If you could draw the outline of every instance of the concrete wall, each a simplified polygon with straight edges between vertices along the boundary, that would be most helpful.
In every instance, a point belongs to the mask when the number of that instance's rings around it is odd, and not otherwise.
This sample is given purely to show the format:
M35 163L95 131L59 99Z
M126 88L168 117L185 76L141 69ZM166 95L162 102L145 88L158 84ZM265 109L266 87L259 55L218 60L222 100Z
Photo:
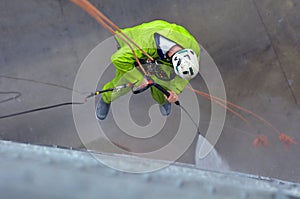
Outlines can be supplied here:
M265 0L261 1L249 0L205 1L201 0L177 1L139 1L135 0L121 1L93 0L92 2L112 20L121 27L127 27L155 19L163 19L183 25L192 33L211 55L219 68L225 84L228 99L265 117L280 130L300 140L298 132L300 128L299 90L300 82L299 76L300 52L299 4L297 0ZM0 104L0 116L37 107L71 100L71 90L46 84L50 83L72 88L77 71L81 63L87 55L96 45L111 35L84 12L66 0L25 0L2 0L0 7L0 91L17 91L22 93L21 97L15 100ZM228 114L224 130L216 148L233 170L297 181L300 179L300 162L297 157L300 151L298 144L286 151L273 132L254 119L249 118L256 128L270 137L271 146L256 149L251 145L253 137L241 133L248 130L245 124L233 115ZM58 109L22 116L0 121L0 139L34 143L60 145L76 147L82 145L75 128L70 106ZM134 150L143 146L126 136L121 134L110 115L102 127L111 130L111 139ZM210 115L210 104L199 96L201 112L201 130L205 131ZM194 143L180 161L193 163ZM200 77L192 81L193 86L206 90ZM113 76L113 69L107 73L107 80ZM0 99L6 99L7 95L0 95Z

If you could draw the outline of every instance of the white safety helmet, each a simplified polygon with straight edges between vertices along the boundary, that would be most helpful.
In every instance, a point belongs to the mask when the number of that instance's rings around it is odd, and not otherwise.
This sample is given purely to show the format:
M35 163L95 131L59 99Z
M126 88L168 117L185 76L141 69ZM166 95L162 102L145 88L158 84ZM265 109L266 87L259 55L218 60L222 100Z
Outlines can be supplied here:
M182 78L185 79L189 80L197 76L197 75L199 71L199 64L198 59L195 53L192 49L184 49L175 53L172 58L172 63L176 74Z

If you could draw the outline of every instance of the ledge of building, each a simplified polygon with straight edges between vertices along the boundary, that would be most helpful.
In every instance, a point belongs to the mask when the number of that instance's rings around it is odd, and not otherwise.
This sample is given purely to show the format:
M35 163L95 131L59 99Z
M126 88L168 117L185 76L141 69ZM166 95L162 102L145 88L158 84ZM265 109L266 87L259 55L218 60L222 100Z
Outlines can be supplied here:
M109 161L121 166L124 168L151 167L156 164L164 164L167 162L155 160L144 159L127 155L97 153L97 159L88 152L55 147L51 147L17 143L6 141L0 141L0 188L1 198L29 198L33 199L38 198L100 198L146 198L204 198L208 199L231 198L253 198L257 199L262 198L279 199L300 198L300 184L294 183L263 177L232 172L226 173L201 170L195 168L191 165L179 163L174 163L162 169L152 172L137 174L123 172L110 168L101 162Z

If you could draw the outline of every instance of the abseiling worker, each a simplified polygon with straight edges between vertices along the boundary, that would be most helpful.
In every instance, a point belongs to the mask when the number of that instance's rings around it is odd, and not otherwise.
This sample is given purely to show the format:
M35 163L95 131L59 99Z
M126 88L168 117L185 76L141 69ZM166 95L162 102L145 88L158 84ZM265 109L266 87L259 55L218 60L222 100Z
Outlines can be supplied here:
M147 53L158 63L160 63L163 67L159 69L154 69L158 75L162 72L166 76L174 76L168 80L169 81L157 79L157 83L164 87L170 93L169 97L165 96L161 91L154 87L151 87L151 93L153 98L159 105L160 111L163 116L168 116L171 111L171 103L178 101L178 96L183 90L191 79L197 76L199 71L200 51L200 46L194 37L183 27L179 25L161 20L156 20L145 23L132 27L122 29L123 32ZM129 46L126 44L115 35L119 48L111 57L112 62L116 69L116 73L114 78L110 82L106 83L103 89L113 88L120 85L129 83L137 85L147 85L148 81L144 76L144 75L136 66L136 59ZM118 92L109 92L103 93L101 99L98 101L96 109L96 115L99 120L104 120L109 112L111 102L121 96L129 92L130 88L120 89ZM142 53L139 49L135 48L134 50L141 63L147 61L147 56Z

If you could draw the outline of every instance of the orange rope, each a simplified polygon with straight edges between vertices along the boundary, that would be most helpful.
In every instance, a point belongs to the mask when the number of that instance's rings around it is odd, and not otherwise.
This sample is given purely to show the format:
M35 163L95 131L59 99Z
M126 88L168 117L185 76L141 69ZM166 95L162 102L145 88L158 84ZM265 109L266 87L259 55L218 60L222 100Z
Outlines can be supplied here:
M132 46L130 45L132 44L142 51L142 53L148 57L151 61L155 60L147 53L142 49L131 39L125 34L123 33L121 29L117 26L110 20L101 12L89 2L86 0L69 0L72 2L83 9L84 10L88 13L98 22L111 33L116 36L120 39L126 44L128 45L132 52L140 68L146 76L148 74L142 66ZM121 34L117 34L113 28L114 28Z
M199 90L194 89L188 86L187 87L188 89L198 94L207 98L208 97L210 97L213 102L219 102L224 104L228 104L240 110L250 114L251 115L255 117L268 126L272 128L275 132L279 134L278 139L286 146L286 150L292 144L297 144L297 142L293 138L288 135L284 133L282 133L277 129L269 122L265 119L257 114L247 109L237 105L229 101L216 97L206 93ZM253 142L254 146L267 146L269 145L269 141L267 139L264 135L259 135ZM233 113L236 115L235 113L231 111ZM229 110L228 107L227 110Z
M212 96L208 94L199 92L200 91L190 88L196 93L197 93L211 101L215 102L217 104L225 109L226 109L238 117L246 123L253 133L255 132L255 129L254 128L248 120L243 116L239 113L228 107L227 105L212 98ZM251 135L253 134L248 134Z
M152 61L154 61L154 59L145 51L139 46L130 38L125 34L123 32L118 26L109 19L100 11L90 3L86 0L83 0L93 11L105 21L116 30L125 38L132 44L136 47L145 55ZM78 1L78 0L74 0L76 1ZM117 33L112 33L115 34ZM71 0L73 1L75 1L73 0Z
M207 95L211 96L212 99L225 103L226 103L238 109L248 113L252 115L257 118L270 127L276 132L279 134L280 134L280 131L277 129L269 122L260 116L253 112L247 109L237 105L229 101L213 96L201 91L197 90L194 89L188 86L187 88L195 92L196 92L201 95Z

